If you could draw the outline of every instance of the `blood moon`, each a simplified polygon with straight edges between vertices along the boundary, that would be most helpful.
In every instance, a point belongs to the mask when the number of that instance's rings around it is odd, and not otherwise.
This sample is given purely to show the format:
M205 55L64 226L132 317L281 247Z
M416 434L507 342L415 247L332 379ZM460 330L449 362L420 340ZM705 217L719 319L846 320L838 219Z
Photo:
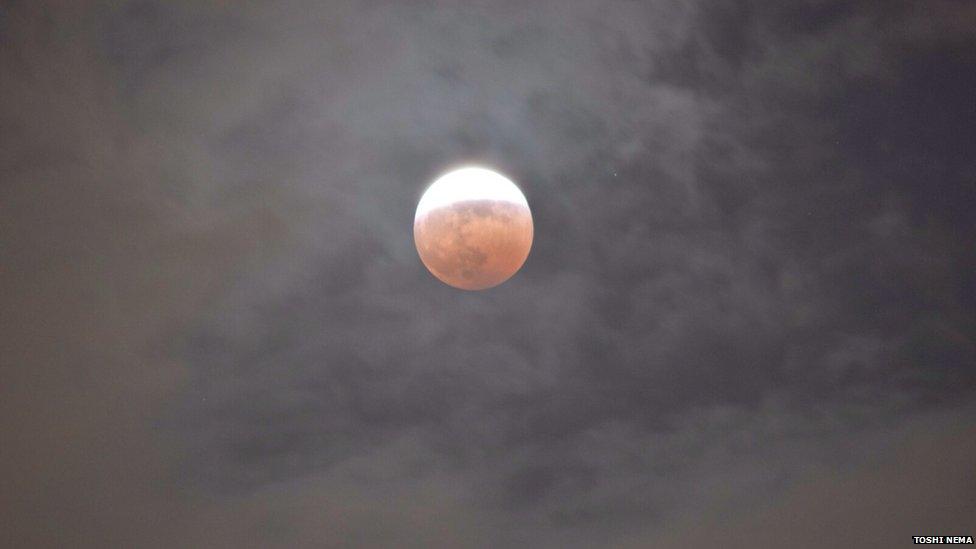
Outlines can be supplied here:
M435 180L425 192L417 206L414 223L414 235L417 251L423 263L436 278L453 287L465 290L481 290L496 286L507 280L519 270L527 258L533 241L533 222L528 204L522 192L510 179L494 171L479 167L464 167L447 173Z

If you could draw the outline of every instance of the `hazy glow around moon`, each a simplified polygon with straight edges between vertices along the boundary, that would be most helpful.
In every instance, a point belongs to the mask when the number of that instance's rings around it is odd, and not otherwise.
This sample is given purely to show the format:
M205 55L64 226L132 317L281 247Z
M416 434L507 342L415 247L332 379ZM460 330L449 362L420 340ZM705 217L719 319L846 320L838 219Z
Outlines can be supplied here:
M414 224L415 243L422 262L434 276L446 284L465 290L481 290L501 284L519 270L527 258L533 240L533 223L527 201L519 188L505 176L484 168L466 167L449 172L437 179L427 190L418 204Z

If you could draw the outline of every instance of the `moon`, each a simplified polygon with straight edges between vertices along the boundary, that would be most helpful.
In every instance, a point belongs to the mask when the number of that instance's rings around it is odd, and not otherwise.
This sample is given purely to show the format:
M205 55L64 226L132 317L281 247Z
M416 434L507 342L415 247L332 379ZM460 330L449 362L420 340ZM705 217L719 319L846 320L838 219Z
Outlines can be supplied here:
M506 281L520 269L529 255L533 239L533 223L530 209L523 193L510 179L494 171L479 167L463 167L449 172L436 179L424 193L417 206L414 223L415 244L421 261L436 278L448 285L464 290L482 290L496 286Z

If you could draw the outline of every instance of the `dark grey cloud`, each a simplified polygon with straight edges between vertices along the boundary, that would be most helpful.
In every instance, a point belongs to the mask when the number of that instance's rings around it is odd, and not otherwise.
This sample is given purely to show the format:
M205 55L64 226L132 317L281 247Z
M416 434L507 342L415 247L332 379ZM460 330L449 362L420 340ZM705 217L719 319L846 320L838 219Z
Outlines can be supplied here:
M976 165L968 151L976 123L972 100L976 11L965 3L775 2L250 2L140 2L10 3L0 11L0 174L0 241L3 311L1 496L12 544L267 546L694 546L719 543L789 544L795 531L812 547L842 531L879 548L934 527L972 533L974 504L969 437L976 375L973 227ZM450 165L474 161L493 164L519 181L533 209L537 232L533 252L519 276L489 292L470 294L447 289L424 271L410 240L413 209L426 183ZM906 502L913 493L946 512L917 511Z

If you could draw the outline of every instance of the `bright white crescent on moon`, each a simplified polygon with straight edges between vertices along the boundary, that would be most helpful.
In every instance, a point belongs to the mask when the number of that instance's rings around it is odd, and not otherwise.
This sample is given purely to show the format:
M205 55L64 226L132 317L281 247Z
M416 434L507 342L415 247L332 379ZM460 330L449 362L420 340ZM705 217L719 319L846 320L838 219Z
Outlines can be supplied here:
M480 290L496 286L508 279L520 269L528 256L533 241L533 222L528 204L521 190L510 180L497 172L477 167L465 167L450 172L440 177L426 190L417 207L414 223L415 243L422 262L435 277L448 285L465 290Z

